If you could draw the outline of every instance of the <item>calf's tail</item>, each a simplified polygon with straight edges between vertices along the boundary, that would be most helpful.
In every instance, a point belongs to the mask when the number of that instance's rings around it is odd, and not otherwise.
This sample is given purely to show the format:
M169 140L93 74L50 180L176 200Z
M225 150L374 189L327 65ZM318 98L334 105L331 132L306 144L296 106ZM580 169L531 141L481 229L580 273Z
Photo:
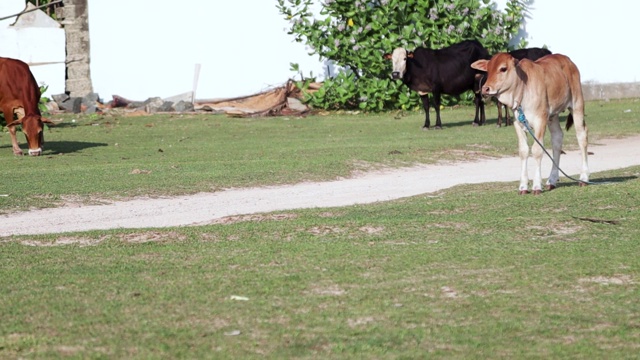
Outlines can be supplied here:
M569 113L568 118L567 116L566 127L567 132L570 129L574 122L572 113Z

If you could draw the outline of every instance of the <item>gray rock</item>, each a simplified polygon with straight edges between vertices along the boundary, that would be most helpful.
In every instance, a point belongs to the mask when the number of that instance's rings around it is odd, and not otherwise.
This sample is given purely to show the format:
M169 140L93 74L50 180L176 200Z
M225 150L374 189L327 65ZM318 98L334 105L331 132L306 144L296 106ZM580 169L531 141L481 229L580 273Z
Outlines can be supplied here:
M175 104L174 103L174 107L175 111L180 112L190 112L194 111L194 105L190 102L184 101L180 101Z
M68 94L64 93L63 94L59 94L53 95L51 97L53 100L54 101L59 104L64 102L71 98L70 97Z
M84 105L88 107L94 105L95 107L96 102L98 102L100 101L99 96L97 93L89 93L82 98L83 104Z
M159 107L157 109L158 112L171 112L175 111L173 102L169 101L164 101L162 105Z
M66 100L62 101L55 101L58 105L59 109L67 112L80 113L82 110L82 105L83 99L81 98L72 98L68 97Z
M164 99L163 101L160 97L154 97L147 99L144 103L144 107L145 111L149 113L153 113L159 111L158 109L161 108L164 103Z

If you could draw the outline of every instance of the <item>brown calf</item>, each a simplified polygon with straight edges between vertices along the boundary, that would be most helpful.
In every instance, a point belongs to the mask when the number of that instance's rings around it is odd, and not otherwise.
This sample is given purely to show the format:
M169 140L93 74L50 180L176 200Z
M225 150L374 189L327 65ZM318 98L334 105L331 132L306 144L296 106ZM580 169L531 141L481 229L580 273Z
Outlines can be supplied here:
M518 60L507 53L498 53L489 60L479 60L470 65L475 69L487 72L487 80L481 90L484 96L493 96L515 111L521 109L538 139L542 142L548 125L550 130L554 164L546 185L549 190L555 188L559 179L559 162L562 149L563 134L559 121L559 114L569 108L570 113L567 119L566 130L575 124L576 134L582 157L581 185L586 185L589 178L587 155L588 130L584 120L584 103L579 71L575 64L565 55L554 54L543 57L534 62L527 59ZM522 166L519 190L521 195L528 192L527 160L530 150L527 141L527 131L522 123L514 127L518 136L519 152ZM534 195L542 192L541 180L541 161L544 150L535 142L530 149L536 164L532 187Z

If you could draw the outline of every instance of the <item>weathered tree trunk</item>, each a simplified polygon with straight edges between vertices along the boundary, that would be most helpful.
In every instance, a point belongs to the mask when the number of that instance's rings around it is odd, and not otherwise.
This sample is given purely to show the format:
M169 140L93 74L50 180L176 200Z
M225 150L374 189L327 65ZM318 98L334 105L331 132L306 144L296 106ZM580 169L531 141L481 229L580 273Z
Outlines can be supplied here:
M61 22L64 26L66 37L66 75L65 92L71 97L83 97L88 94L93 92L90 70L90 41L88 17L88 0L63 0L64 5L61 9L63 18Z

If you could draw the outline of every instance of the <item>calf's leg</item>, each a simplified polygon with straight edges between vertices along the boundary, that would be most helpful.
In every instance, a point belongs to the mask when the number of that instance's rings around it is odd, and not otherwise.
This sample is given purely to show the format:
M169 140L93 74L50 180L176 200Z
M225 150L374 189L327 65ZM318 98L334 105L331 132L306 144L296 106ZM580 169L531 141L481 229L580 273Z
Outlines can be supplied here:
M539 195L542 191L542 186L541 163L543 155L543 150L541 146L535 140L531 148L531 152L535 162L535 168L532 187L532 191L534 195ZM544 144L544 136L546 129L547 116L530 122L537 125L533 127L533 131L536 137L541 144Z
M527 163L529 155L529 146L527 142L527 131L522 125L518 124L518 126L514 126L518 140L518 151L521 163L521 172L519 188L519 194L528 194L528 178Z
M23 155L23 153L18 144L16 134L16 126L10 126L9 129L12 145L13 152L14 154L19 156Z
M583 103L581 106L578 106L574 109L570 109L571 112L569 116L573 116L574 121L577 140L580 148L582 160L582 165L580 177L581 182L580 185L585 186L589 180L590 171L588 165L588 129L586 124L584 120L584 107Z
M9 126L9 131L12 143L12 148L14 155L19 155L20 157L23 153L18 144L16 133L16 125L13 126ZM12 106L2 109L5 119L7 124L11 123L14 119L14 111ZM20 114L17 116L20 117Z
M556 115L550 118L549 127L553 152L553 157L554 163L551 170L549 177L546 184L548 190L555 189L559 180L559 172L560 158L562 149L563 137L564 135L559 122L559 117L560 116Z

